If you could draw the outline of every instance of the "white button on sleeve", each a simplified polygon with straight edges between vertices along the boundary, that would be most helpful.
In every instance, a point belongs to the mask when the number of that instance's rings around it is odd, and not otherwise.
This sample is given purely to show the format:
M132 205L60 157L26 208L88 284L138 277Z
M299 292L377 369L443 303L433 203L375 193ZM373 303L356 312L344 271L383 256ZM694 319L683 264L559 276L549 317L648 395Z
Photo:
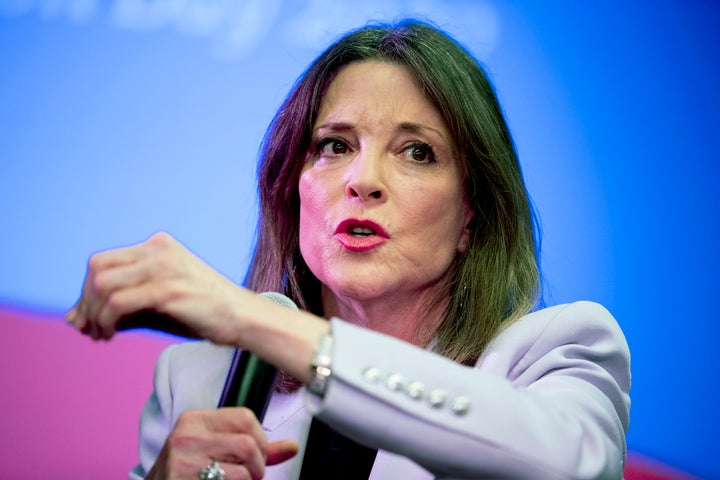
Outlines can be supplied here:
M447 397L447 395L445 391L441 389L434 389L429 392L428 397L428 401L431 406L435 408L442 408L445 404Z
M453 399L450 406L451 411L455 414L459 416L465 415L469 410L471 402L469 398L465 396L458 396Z
M399 374L392 374L387 377L386 382L387 387L391 390L396 391L404 390L406 383L407 383L404 377Z

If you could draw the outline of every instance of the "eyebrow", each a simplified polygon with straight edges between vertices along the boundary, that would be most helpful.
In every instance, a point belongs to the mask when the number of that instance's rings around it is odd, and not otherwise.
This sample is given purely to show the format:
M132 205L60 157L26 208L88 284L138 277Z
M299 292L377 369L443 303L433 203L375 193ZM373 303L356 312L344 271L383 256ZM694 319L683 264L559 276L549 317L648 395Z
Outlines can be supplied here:
M402 122L399 126L399 130L406 131L413 133L417 133L426 130L432 131L443 139L447 141L444 134L442 132L435 128L420 124L412 122Z
M351 124L342 122L331 122L324 124L320 125L313 129L313 134L321 130L344 131L351 130L355 127Z
M401 122L396 130L414 133L418 133L427 130L433 132L444 140L448 141L442 132L435 128L413 122ZM330 122L317 126L313 131L314 134L321 130L329 130L339 132L346 131L354 129L354 125L349 123L341 122Z

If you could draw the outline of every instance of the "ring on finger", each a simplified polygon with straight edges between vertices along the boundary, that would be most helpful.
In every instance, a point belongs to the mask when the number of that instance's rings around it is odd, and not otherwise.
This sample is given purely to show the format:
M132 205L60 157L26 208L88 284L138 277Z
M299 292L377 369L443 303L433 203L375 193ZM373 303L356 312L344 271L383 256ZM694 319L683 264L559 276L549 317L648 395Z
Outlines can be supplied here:
M223 469L220 466L218 461L212 461L209 465L200 470L199 475L199 480L226 480L225 473Z

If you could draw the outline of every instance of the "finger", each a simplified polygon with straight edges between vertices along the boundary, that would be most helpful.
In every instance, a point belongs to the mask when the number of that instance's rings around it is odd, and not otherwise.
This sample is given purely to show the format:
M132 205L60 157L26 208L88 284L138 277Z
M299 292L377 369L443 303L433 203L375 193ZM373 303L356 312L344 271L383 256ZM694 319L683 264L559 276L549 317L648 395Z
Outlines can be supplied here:
M265 470L265 458L255 440L252 436L242 433L213 432L205 430L186 432L177 432L172 443L171 450L175 451L176 458L180 456L185 458L186 465L200 453L204 459L212 459L230 467L234 466L238 467L243 466L241 470L247 473L240 478L248 478L259 479L263 477Z
M208 410L187 410L180 414L176 423L175 430L185 430L201 424L207 431L227 433L245 433L250 435L257 439L259 444L263 447L263 451L267 451L267 442L264 431L260 423L253 412L249 409L245 407L225 407L221 408Z
M162 282L155 281L152 285L143 283L117 290L108 295L95 318L90 324L94 329L87 333L97 333L97 338L110 339L116 331L132 328L147 328L179 334L186 336L194 336L184 326L168 315L158 312L155 308L162 303L161 298L166 295L161 293L163 289Z
M192 410L182 413L167 439L164 448L168 451L167 460L173 470L180 469L191 465L200 463L207 466L209 458L227 464L243 465L249 474L246 478L262 478L265 468L265 451L258 443L255 437L243 431L218 431L208 428L208 419L216 417L215 411L203 410Z
M250 409L243 407L226 407L214 411L205 418L205 425L208 430L225 433L233 438L229 441L233 444L231 455L228 459L243 463L248 469L253 479L262 478L265 469L268 443L264 430L255 415ZM224 437L218 435L219 439Z
M67 323L72 325L75 326L75 322L77 321L77 302L71 309L67 311L64 317Z
M78 330L82 330L85 326L86 321L86 317L81 313L83 309L82 302L82 296L71 309L67 312L65 316L65 320L72 326Z
M264 455L267 450L268 444L265 433L260 423L252 410L245 407L223 407L214 411L215 415L208 417L206 426L216 431L237 432L244 432L253 436L261 447Z
M225 478L235 480L258 480L262 479L262 476L254 476L247 467L246 465L226 462L220 462L220 467L225 473Z
M88 327L88 333L95 338L109 339L119 329L146 327L188 337L197 337L198 335L174 319L168 311L171 303L187 294L187 285L173 280L177 273L177 252L184 248L169 235L161 232L154 235L143 244L127 248L137 250L131 257L135 261L107 268L95 274L92 281L87 282L91 287L91 294L86 297L90 299L85 304L85 315L90 322L96 322L97 326Z
M217 461L217 467L222 470L225 476L229 480L249 480L260 479L263 477L254 477L246 465L216 458L209 455L205 452L193 452L188 454L187 452L173 453L166 447L164 447L153 466L146 476L146 480L168 479L173 478L198 478L201 471L210 467L213 463Z
M260 478L264 476L266 462L264 453L253 436L242 433L220 433L213 436L214 441L218 443L209 447L209 452L214 450L217 452L213 458L233 464L243 465L247 470L253 479Z
M92 271L101 270L105 268L117 266L134 262L142 257L146 256L147 244L147 240L133 245L125 246L99 251L91 255L88 264L88 269Z
M114 268L136 262L145 256L144 251L146 248L141 244L98 252L92 255L88 262L86 277L84 281L80 299L66 315L66 319L76 327L81 330L85 327L88 320L93 318L93 315L96 311L98 285L96 284L98 276L105 272Z
M298 453L299 447L298 443L293 440L282 440L280 441L273 442L268 445L266 465L273 465L281 463L293 457Z
M135 262L108 268L97 273L92 280L92 293L88 298L85 309L85 321L100 321L100 316L104 310L106 314L112 314L114 311L114 304L108 309L106 304L111 297L124 290L141 285L150 279L151 272L151 268L148 264L153 262L143 261L135 261ZM110 322L114 323L118 318L104 318L105 324ZM117 313L127 313L124 310Z

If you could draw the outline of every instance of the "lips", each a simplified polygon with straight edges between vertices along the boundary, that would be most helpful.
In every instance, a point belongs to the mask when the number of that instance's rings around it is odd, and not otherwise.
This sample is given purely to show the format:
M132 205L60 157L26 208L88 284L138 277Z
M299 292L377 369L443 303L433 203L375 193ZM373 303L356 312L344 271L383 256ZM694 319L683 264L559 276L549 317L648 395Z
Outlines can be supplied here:
M363 252L371 250L378 247L390 238L388 234L383 227L373 221L350 218L342 221L336 229L335 236L338 240L347 250L355 252Z

